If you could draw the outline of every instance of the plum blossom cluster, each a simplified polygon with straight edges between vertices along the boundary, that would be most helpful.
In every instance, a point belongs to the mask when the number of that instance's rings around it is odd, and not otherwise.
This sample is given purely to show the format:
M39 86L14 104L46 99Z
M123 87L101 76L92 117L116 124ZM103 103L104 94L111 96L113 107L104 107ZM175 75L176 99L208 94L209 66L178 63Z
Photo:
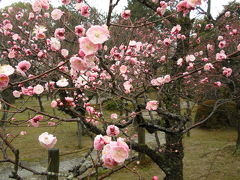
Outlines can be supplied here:
M163 16L165 13L168 6L168 4L164 1L160 1L159 6L156 11L157 11L158 15Z
M182 0L184 1L180 1L177 5L176 7L178 12L183 12L184 15L188 14L190 11L194 9L197 5L201 5L203 1L204 0Z
M31 65L29 61L24 60L20 62L19 62L17 66L16 65L15 70L12 66L8 65L1 65L0 68L0 89L3 89L7 87L9 83L10 78L8 77L11 75L15 73L16 72L22 75L22 76L26 76L26 72L30 69ZM31 75L28 76L31 77Z
M29 121L33 127L39 127L41 119L42 120L43 120L43 116L42 115L38 115L36 116L35 116L29 120Z
M21 90L14 90L13 92L13 96L16 98L18 98L22 96L23 95L31 96L35 95L39 95L43 93L45 89L44 88L42 85L39 84L35 86L31 86L25 87L21 85L18 86L21 87Z
M51 103L51 107L54 108L63 106L70 107L76 107L75 101L74 98L70 97L66 97L65 96L64 101L60 101L62 100L58 98L58 99L52 101Z
M129 157L129 154L130 150L128 146L124 141L124 139L119 137L116 141L113 141L111 137L109 136L111 136L115 137L119 135L119 131L118 127L114 126L115 125L111 125L107 127L107 131L106 132L108 136L97 135L94 140L94 149L100 151L102 151L102 154L103 166L110 169L114 168L115 166L123 164L125 160Z
M171 80L171 79L170 75L166 75L163 77L159 77L155 79L153 79L151 80L151 84L154 86L161 86L165 84L165 83L169 83Z

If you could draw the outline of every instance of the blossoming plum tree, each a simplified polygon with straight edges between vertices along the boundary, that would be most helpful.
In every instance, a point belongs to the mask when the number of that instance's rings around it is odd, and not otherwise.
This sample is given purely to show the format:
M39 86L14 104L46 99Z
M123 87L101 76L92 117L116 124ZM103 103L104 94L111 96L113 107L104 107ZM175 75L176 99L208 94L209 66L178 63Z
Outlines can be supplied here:
M146 155L161 168L166 175L165 180L183 180L183 164L182 160L184 156L182 140L185 133L207 121L219 106L238 97L234 95L224 99L218 99L208 117L197 123L187 128L186 124L191 117L183 115L181 111L181 99L190 99L197 102L201 101L202 96L196 97L196 92L201 92L205 87L218 88L224 84L223 79L230 79L233 72L232 68L228 66L228 61L239 55L240 46L238 42L231 43L225 29L219 28L224 25L232 38L238 37L238 30L227 24L223 24L212 18L210 11L206 12L198 6L206 2L199 0L167 1L160 1L137 0L142 5L154 12L152 16L135 22L131 21L131 9L124 10L119 18L112 18L113 9L117 6L120 0L110 0L109 10L106 19L89 20L92 12L100 16L97 11L91 11L91 7L81 0L62 0L63 7L53 9L50 5L48 0L34 0L31 10L9 8L2 11L0 28L1 38L1 54L2 64L0 70L0 85L1 93L10 89L14 97L29 96L47 94L55 94L55 98L51 104L51 108L57 108L72 117L69 119L39 111L31 107L22 108L8 102L1 96L1 103L15 109L15 113L34 112L35 116L25 120L18 121L13 118L6 120L8 127L14 122L15 127L21 125L39 127L44 118L50 126L57 125L61 122L77 122L88 132L95 134L93 147L97 152L98 157L94 157L94 164L90 166L97 168L102 166L111 169L123 165L126 160L133 160L134 152L138 152L142 155ZM15 160L10 158L4 150L3 162L15 163L12 178L19 179L18 166L37 174L47 174L43 172L37 172L19 163L19 150L14 148L7 134L7 128L0 131L0 137L3 142L1 146L9 148L15 156ZM127 113L123 114L112 114L109 118L105 112L103 101L108 97L115 97L121 100L121 109ZM51 148L57 143L57 137L46 132L39 136L39 142L43 147ZM197 11L207 18L206 23L197 23L197 19L190 18L191 11ZM155 135L154 148L145 142L145 131ZM218 16L226 18L233 16L237 17L237 8L232 8L231 12L227 10ZM76 177L83 173L80 167L72 169L69 177ZM165 133L165 143L160 140L158 133L160 131ZM100 97L100 101L96 106L91 99L95 96ZM207 39L208 36L218 37L218 39ZM152 179L159 179L155 175ZM153 16L155 21L150 21ZM144 114L148 114L148 120ZM18 135L14 135L16 141ZM159 26L154 25L158 22Z

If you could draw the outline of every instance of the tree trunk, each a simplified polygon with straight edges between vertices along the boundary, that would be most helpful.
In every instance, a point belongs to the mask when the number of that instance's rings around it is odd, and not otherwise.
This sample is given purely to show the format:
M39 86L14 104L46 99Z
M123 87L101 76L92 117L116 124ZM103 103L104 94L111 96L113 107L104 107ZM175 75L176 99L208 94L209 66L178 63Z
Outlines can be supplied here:
M237 109L238 113L237 122L237 136L236 147L236 151L239 151L240 149L240 102L237 102Z
M3 108L2 106L3 110L7 110L3 112L2 115L1 122L0 123L0 127L3 127L7 121L8 112L7 111L11 108L6 104L1 105L3 106Z
M145 132L144 128L138 127L138 144L141 145L145 145ZM143 153L139 153L138 157L139 157L140 162L144 161L145 159L145 154Z
M237 139L236 144L236 149L237 151L240 150L240 119L238 116L237 123L237 137L238 135Z
M42 103L41 96L37 95L37 98L39 103L40 111L43 112L44 112L44 108Z
M165 180L183 180L183 159L184 155L183 150L182 138L181 134L177 135L173 134L170 134L166 133L166 154L167 158L166 159L168 162L168 167L166 172L165 170L166 176L164 179Z
M164 180L183 180L183 164L182 159L177 156L173 155L170 159L171 159L171 163L172 163L169 168L168 173L167 171L165 178L164 176Z

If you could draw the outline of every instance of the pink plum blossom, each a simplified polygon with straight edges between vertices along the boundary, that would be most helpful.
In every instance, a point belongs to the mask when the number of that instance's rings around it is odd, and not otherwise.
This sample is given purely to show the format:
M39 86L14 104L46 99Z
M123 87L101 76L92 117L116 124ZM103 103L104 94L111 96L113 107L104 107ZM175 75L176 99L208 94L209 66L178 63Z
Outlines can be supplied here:
M18 72L24 72L24 73L28 71L30 69L31 65L31 63L25 60L20 62L19 62L16 68Z
M108 144L104 146L102 153L103 165L104 166L110 169L119 164L123 164L126 159L128 158L130 149L129 149L128 145L124 142L122 138L118 138L117 141L112 141Z
M61 46L61 45L60 41L56 38L51 38L50 41L50 46L52 51L56 51L60 50Z
M51 107L54 108L56 108L58 104L57 101L53 100L51 103Z
M230 11L226 11L228 12L225 12L225 17L230 17L231 16L231 12Z
M66 49L61 49L61 55L65 58L69 55L69 51Z
M23 136L27 134L27 132L25 131L21 131L19 134Z
M215 82L214 81L214 85L217 87L221 87L222 85L223 84L219 81Z
M226 46L226 41L220 41L218 45L218 47L222 49L223 48Z
M34 12L39 13L41 12L42 6L40 1L38 0L34 0L36 1L32 4L32 8Z
M166 46L169 46L171 44L172 40L169 38L165 38L163 42Z
M33 29L33 34L37 35L35 37L38 39L45 39L46 37L45 32L48 30L43 26L35 26L34 31Z
M96 65L95 62L98 62L98 58L94 55L87 55L85 56L84 57L84 61L88 64L86 65L90 68L92 68Z
M177 25L173 27L171 31L171 34L173 34L177 35L181 30L181 26L179 25Z
M187 0L187 2L190 6L195 7L198 5L201 5L202 1L203 0Z
M207 45L207 50L209 51L213 51L214 50L214 46L210 44Z
M158 110L157 109L159 104L158 101L152 100L154 101L151 101L147 102L146 109L150 111Z
M98 150L102 150L105 145L110 143L111 139L111 137L107 136L97 135L94 139L94 149L100 151Z
M60 20L63 14L63 12L59 9L55 9L51 12L51 16L53 20Z
M108 40L110 36L109 34L109 30L108 30L107 26L102 26L96 25L94 26L93 26L87 30L86 35L93 44L101 44Z
M88 5L87 5L83 3L78 3L76 4L75 5L75 9L80 12L82 16L87 17L91 16L90 15L89 9L90 10Z
M177 12L183 12L184 15L188 14L193 8L187 1L188 0L185 0L181 1L177 4L176 9L177 7Z
M209 71L215 68L214 67L212 64L213 63L208 63L204 65L204 69L205 71Z
M181 58L177 60L177 64L178 66L182 66L184 61L183 58Z
M90 106L88 106L87 105L86 110L88 113L89 114L94 114L95 112L95 111L94 107Z
M111 114L111 119L113 119L113 120L118 118L118 115L116 113L112 113L114 114Z
M208 77L206 77L200 80L201 85L202 84L210 82L209 81Z
M129 19L131 15L131 11L129 10L125 10L121 13L121 17L125 19Z
M69 85L69 83L67 79L63 77L61 77L61 79L56 82L56 85L60 87L65 87Z
M16 54L15 56L15 52L16 51L12 50L8 53L8 58L12 59L15 58Z
M51 126L55 126L57 124L54 122L48 122L48 125Z
M65 38L65 29L63 28L57 28L55 31L54 35L55 37L56 38L60 40L64 40Z
M80 11L81 15L85 17L89 17L90 15L89 9L90 11L90 9L88 5L82 3L82 5Z
M223 36L218 36L218 41L222 41L224 39Z
M71 3L71 0L61 0L63 4L67 5Z
M107 168L111 169L118 165L119 164L115 161L114 160L111 156L109 152L111 151L111 149L110 145L106 145L105 147L104 145L104 151L103 162L104 162L103 166Z
M36 116L29 120L29 121L33 127L39 127L39 120L40 122L43 118L43 116L42 115L38 115Z
M75 27L75 33L76 35L81 37L82 36L85 34L85 28L83 26L79 25Z
M232 69L230 68L223 67L223 75L227 76L225 77L230 77L232 73Z
M190 62L194 62L196 58L195 57L194 55L187 55L186 58L186 62L189 63Z
M36 1L32 4L32 8L35 13L40 13L42 9L42 8L48 10L50 6L49 4L49 0L34 0Z
M64 62L62 61L60 61L58 65L60 71L64 72L68 72L68 67L64 65Z
M53 134L48 134L48 132L44 132L46 133L42 133L39 137L38 139L41 146L43 146L45 148L50 149L54 147L57 141L57 138L52 135Z
M88 37L81 37L80 39L79 37L80 50L82 50L83 51L85 55L90 55L94 54L98 51L99 47L98 45L91 42Z
M33 88L34 87L30 86L26 88L25 87L21 87L22 94L25 95L32 96L33 94Z
M168 5L167 4L165 1L161 1L160 3L160 7L157 8L157 14L161 16L163 16L165 13Z
M123 74L125 74L127 71L127 66L123 65L121 65L119 69L120 69L120 73Z
M71 57L70 61L71 65L71 69L72 68L77 71L83 71L87 69L88 67L86 61L78 57Z
M130 81L126 81L123 83L124 89L125 87L125 92L126 94L130 93L130 92L133 87Z
M238 44L237 49L239 52L240 50L240 44Z
M13 92L13 96L16 98L22 97L21 96L22 93L19 91L15 90Z
M227 54L226 56L225 51L221 50L223 51L220 51L220 53L217 53L216 56L216 60L219 61L225 60L227 58Z
M34 85L33 92L38 95L44 92L44 87L42 85L39 84L35 86Z
M1 90L7 87L9 82L9 77L8 76L4 74L0 74L0 90Z
M212 24L208 24L205 26L205 30L208 30L213 28L215 26Z
M171 80L171 76L169 75L165 75L164 78L164 83L169 83Z
M118 127L113 125L109 125L107 128L106 132L108 136L118 136L120 132Z

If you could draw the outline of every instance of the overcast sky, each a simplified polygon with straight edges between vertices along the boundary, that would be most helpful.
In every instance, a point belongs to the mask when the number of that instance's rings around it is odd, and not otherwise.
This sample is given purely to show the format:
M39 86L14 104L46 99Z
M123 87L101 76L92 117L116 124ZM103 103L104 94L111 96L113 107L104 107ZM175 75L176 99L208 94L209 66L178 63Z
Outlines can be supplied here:
M223 5L225 5L232 1L233 0L212 0L212 6L211 10L214 17L223 10ZM107 12L108 8L109 0L87 0L91 6L94 6L103 12ZM15 2L21 1L24 2L31 2L35 0L1 0L0 4L0 8L3 7L7 6ZM115 12L120 13L124 7L125 6L127 5L127 0L120 0L120 2L118 6L117 7ZM60 0L50 0L53 5L55 6L60 5ZM235 0L238 2L240 2L240 0Z

